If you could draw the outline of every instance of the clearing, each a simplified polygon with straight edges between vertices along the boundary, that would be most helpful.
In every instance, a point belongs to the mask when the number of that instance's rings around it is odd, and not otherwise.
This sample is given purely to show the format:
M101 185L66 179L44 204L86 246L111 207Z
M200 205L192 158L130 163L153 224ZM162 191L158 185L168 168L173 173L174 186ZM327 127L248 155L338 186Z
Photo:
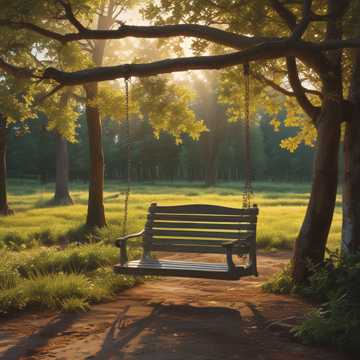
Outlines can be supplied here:
M165 278L147 282L120 294L117 300L109 303L93 306L88 313L74 314L59 314L54 312L28 313L3 321L0 326L0 360L23 359L67 359L179 360L190 359L195 360L248 359L271 360L321 360L339 360L351 358L330 349L312 347L299 344L289 333L288 328L302 319L305 313L311 310L311 305L294 296L282 296L263 293L260 285L270 276L281 269L289 260L290 252L279 252L271 254L261 254L258 258L260 276L256 278L245 278L239 281L222 281L193 279ZM204 261L211 261L206 254L195 258ZM180 255L174 255L177 259L181 259Z

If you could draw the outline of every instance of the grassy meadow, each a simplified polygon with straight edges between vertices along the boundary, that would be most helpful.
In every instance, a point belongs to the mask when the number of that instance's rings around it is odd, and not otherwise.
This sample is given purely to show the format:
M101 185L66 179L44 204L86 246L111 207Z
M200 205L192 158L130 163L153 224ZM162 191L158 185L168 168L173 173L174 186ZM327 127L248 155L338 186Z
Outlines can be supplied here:
M70 240L82 240L83 236L82 227L86 216L87 200L87 185L75 183L71 184L71 192L75 205L71 206L52 207L47 205L53 194L53 184L42 185L36 182L15 180L9 182L9 200L11 207L15 212L15 216L0 218L0 245L5 244L14 249L28 248L41 243L47 245L56 244L60 237L66 237ZM253 200L260 208L258 228L258 242L260 247L271 248L291 248L304 216L309 194L309 184L280 183L255 183L255 196ZM205 188L200 184L178 183L172 184L155 184L134 185L130 199L129 210L129 231L137 231L141 229L145 221L147 208L153 202L165 205L195 203L205 203L236 207L241 207L242 201L242 183L228 183L212 188ZM98 235L104 240L110 240L119 235L121 231L124 185L113 181L107 183L104 194L104 198L108 228L100 231ZM341 219L340 196L339 196L328 245L332 248L337 247L340 239L341 225Z
M107 222L109 226L91 235L86 234L83 224L86 216L87 200L87 186L79 183L71 183L71 192L75 205L55 207L48 205L53 193L53 184L42 185L37 182L14 180L9 182L9 202L16 215L0 218L0 255L3 260L0 264L0 315L16 312L23 309L44 308L68 311L83 311L89 308L89 304L111 299L121 290L135 284L139 279L112 274L112 265L118 260L118 250L110 243L121 234L124 184L117 182L108 182L104 194ZM271 250L291 248L303 218L309 195L309 184L279 183L256 183L254 201L260 208L258 227L258 243L260 248ZM205 188L200 184L179 183L173 184L135 184L130 198L129 213L129 232L140 230L144 224L148 207L153 201L163 205L197 203L205 203L236 207L242 207L242 185L238 183L229 183L212 188ZM341 210L339 197L328 246L334 250L339 244L341 227ZM132 258L139 256L139 249L135 248L129 253ZM62 251L58 245L65 241L71 244ZM77 242L86 243L78 246Z

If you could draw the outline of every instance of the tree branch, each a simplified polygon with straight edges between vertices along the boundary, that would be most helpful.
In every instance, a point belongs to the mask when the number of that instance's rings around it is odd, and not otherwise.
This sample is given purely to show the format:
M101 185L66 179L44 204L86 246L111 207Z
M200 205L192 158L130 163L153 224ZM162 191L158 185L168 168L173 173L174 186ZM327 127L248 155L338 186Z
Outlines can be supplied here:
M16 22L5 19L0 19L0 26L4 26L11 27L15 29L27 29L49 38L65 43L66 42L76 41L89 39L93 40L122 39L127 37L146 38L167 38L179 36L184 36L200 38L206 40L236 49L240 49L265 42L280 40L282 38L260 37L254 37L246 36L203 25L191 24L164 25L158 26L143 26L121 25L118 29L112 30L95 30L84 28L80 31L76 33L71 33L63 34L57 33L27 22Z
M294 97L295 97L295 93L282 87L272 80L259 73L252 71L251 70L251 75L256 79L261 82L277 91L287 96ZM305 93L307 93L318 96L321 98L322 96L321 92L316 90L305 88L303 88Z
M296 25L296 16L281 3L280 1L276 0L270 0L270 3L272 7L277 13L285 22L289 28L289 29L293 31L295 29Z
M17 78L27 79L34 78L34 74L33 70L29 69L30 68L19 67L8 63L2 59L0 57L0 69L9 74Z
M314 124L316 124L316 120L320 112L320 109L312 104L305 94L305 90L302 86L299 76L295 57L286 57L286 61L288 72L289 82L294 92L295 98L296 96L297 101L304 111L310 118Z
M281 57L296 56L306 62L311 63L315 69L324 64L322 63L313 62L312 54L304 50L300 43L296 42L278 41L279 42L266 43L246 49L242 51L223 55L186 57L182 58L170 59L144 64L128 64L116 66L104 67L97 67L90 69L69 73L52 68L47 69L44 73L44 78L55 80L65 85L78 85L93 82L112 80L119 78L136 77L143 77L166 73L191 70L210 69L218 69L246 63L252 61L277 59Z
M80 23L80 22L76 17L73 12L71 4L66 0L56 0L56 2L60 4L64 9L65 13L65 16L74 27L80 32L81 32L87 29Z
M305 32L311 20L311 12L312 0L304 0L303 3L302 20L296 26L293 31L292 36L293 39L301 39L301 38Z
M17 22L6 19L0 19L0 26L4 27L8 27L17 30L29 30L45 37L56 40L63 43L67 42L67 36L44 28L34 24L26 22Z

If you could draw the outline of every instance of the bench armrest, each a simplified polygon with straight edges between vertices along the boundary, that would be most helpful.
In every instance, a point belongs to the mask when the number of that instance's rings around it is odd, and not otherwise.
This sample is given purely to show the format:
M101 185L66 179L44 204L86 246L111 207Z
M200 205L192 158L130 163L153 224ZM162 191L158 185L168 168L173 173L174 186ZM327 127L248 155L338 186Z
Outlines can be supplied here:
M256 270L253 270L257 275L256 268L256 249L251 244L253 243L249 240L255 236L250 234L247 238L229 241L226 241L221 245L225 248L226 252L226 256L227 262L229 269L234 269L235 265L232 258L233 254L234 247L240 246L244 246L248 248L250 264L250 269L254 269Z
M122 247L125 242L130 239L139 237L143 235L145 230L144 229L136 233L125 235L127 236L120 237L115 240L115 245L118 247Z
M223 247L228 248L232 248L237 245L249 245L248 242L248 238L249 240L252 236L253 235L249 235L246 239L242 239L234 240L227 241L221 244Z
M127 240L134 238L139 237L143 235L145 230L144 229L140 231L140 232L132 234L127 235L123 237L117 238L115 241L115 245L120 248L120 264L122 265L126 264L128 260L127 253Z

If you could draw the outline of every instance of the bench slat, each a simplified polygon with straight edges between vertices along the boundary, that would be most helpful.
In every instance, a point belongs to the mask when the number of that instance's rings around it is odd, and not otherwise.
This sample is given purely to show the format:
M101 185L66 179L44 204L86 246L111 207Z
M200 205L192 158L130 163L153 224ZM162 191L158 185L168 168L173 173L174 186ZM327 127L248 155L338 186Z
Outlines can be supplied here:
M256 215L233 216L205 215L200 215L178 214L150 214L149 217L154 220L171 221L183 221L187 222L192 221L203 222L208 223L208 222L239 223L243 222L248 223L256 223L257 217Z
M155 237L179 237L202 238L226 239L238 239L242 237L247 237L249 236L247 232L243 233L237 232L224 232L212 231L214 232L208 231L197 231L175 230L170 230L152 229L151 234Z
M203 246L207 245L212 246L223 246L221 245L228 241L229 240L223 240L213 239L209 240L199 239L187 239L189 238L180 239L176 238L170 239L157 238L152 240L151 244L158 245L158 246L163 245L196 245ZM243 246L247 245L247 243L244 239Z
M161 245L151 244L151 251L167 252L190 253L205 253L222 254L226 253L225 247L207 245L203 246L191 245ZM245 253L249 250L247 247L243 249L238 247L235 248L234 251L235 254L240 253Z
M227 223L223 224L219 223L207 223L185 222L172 222L158 221L154 221L152 227L155 228L170 228L174 229L178 228L189 229L205 229L228 230L249 230L256 231L256 224L241 223L235 224Z
M258 214L258 208L254 207L255 208L247 208L243 209L226 207L214 205L202 204L191 204L189 205L167 206L157 206L152 209L152 213L165 213L170 214L168 213L181 214L205 214L210 215L208 214L231 215L254 215Z
M184 261L172 260L167 260L159 259L161 260L153 259L147 259L145 260L138 260L132 261L127 264L130 267L145 267L158 268L162 268L195 269L202 269L218 271L228 271L228 266L224 263L197 263Z

